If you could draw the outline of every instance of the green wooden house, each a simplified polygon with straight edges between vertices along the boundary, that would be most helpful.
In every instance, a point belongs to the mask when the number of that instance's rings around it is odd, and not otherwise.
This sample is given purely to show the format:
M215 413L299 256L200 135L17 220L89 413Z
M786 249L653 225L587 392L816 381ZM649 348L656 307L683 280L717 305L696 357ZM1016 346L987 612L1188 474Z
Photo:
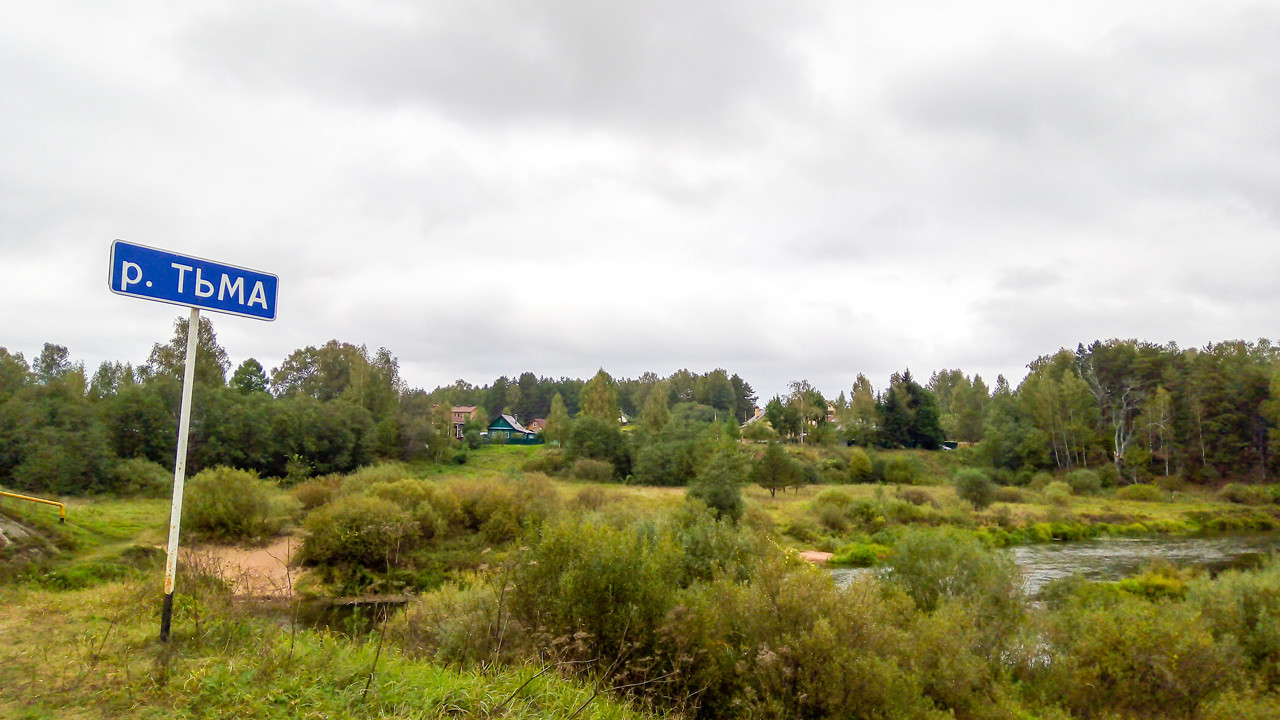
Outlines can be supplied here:
M509 415L502 415L488 426L487 431L490 442L523 445L543 444L543 440L536 433L523 426L513 417Z

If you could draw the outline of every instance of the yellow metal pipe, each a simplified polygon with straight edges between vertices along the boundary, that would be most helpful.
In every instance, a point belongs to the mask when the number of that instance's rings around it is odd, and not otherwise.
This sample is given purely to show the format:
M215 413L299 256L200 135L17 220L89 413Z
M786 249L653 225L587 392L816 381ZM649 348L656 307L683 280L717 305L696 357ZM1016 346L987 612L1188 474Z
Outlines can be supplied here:
M57 506L60 510L60 523L65 523L66 517L66 506L64 503L35 497L28 496L2 491L0 491L0 496L16 498L17 499Z

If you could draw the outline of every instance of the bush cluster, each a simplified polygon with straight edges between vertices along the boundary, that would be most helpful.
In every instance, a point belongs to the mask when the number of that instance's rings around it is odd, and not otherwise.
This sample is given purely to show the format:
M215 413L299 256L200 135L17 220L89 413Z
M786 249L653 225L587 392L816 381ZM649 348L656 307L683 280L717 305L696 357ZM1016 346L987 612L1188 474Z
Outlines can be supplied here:
M688 506L675 516L627 525L589 515L556 519L529 536L509 560L478 579L423 595L391 628L391 636L409 652L443 661L480 664L550 660L566 672L590 675L658 707L701 718L762 717L1004 718L1009 717L1237 717L1272 717L1280 706L1280 623L1280 560L1254 572L1229 572L1215 578L1154 566L1137 577L1116 583L1071 583L1047 595L1042 610L1028 614L1018 572L1008 555L990 552L974 534L946 528L898 531L892 548L863 540L841 548L841 561L861 565L889 564L888 570L859 576L846 588L837 588L818 570L789 560L758 535ZM844 491L827 490L816 505L838 510L859 504Z
M1163 500L1165 495L1160 489L1153 485L1143 484L1136 484L1118 488L1115 493L1117 499L1132 501L1153 502L1158 502Z
M957 494L961 499L973 505L975 510L981 510L992 504L996 498L996 486L984 471L973 468L959 470L955 475L954 482Z
M222 541L251 541L276 534L294 517L298 508L296 501L277 487L273 482L259 478L256 472L222 467L203 470L185 483L182 513L182 527L200 537Z

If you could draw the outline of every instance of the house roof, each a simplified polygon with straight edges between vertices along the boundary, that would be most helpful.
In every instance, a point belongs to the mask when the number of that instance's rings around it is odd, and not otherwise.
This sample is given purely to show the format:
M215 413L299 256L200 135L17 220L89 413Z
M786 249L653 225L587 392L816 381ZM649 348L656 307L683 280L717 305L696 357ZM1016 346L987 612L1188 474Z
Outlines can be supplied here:
M458 413L474 413L478 406L454 406L452 409L453 412Z
M535 434L526 428L517 421L513 416L504 414L500 418L504 421L515 431L528 434ZM497 424L496 420L490 427Z

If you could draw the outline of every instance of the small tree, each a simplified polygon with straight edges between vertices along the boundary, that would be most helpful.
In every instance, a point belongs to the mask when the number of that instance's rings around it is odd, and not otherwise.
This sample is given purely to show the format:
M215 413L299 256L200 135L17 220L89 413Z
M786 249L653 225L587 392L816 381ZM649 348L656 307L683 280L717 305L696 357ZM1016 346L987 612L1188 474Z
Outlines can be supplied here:
M801 469L798 462L790 456L778 442L770 442L766 448L764 455L753 462L750 472L750 479L769 491L772 498L777 496L775 491L799 484L801 476Z
M735 523L739 520L743 513L744 507L741 490L741 482L748 472L745 459L732 447L723 447L716 452L686 491L686 497L700 500L708 506L717 519L722 520L727 519Z
M873 479L874 471L873 463L868 453L863 449L859 447L854 447L850 453L848 463L850 480L856 483L869 482Z
M561 394L557 392L552 400L546 425L543 431L544 436L547 441L563 445L568 438L571 420L566 406Z
M972 504L976 510L981 510L991 505L995 497L995 485L984 471L973 468L959 470L956 475L954 481L957 494L960 498Z

